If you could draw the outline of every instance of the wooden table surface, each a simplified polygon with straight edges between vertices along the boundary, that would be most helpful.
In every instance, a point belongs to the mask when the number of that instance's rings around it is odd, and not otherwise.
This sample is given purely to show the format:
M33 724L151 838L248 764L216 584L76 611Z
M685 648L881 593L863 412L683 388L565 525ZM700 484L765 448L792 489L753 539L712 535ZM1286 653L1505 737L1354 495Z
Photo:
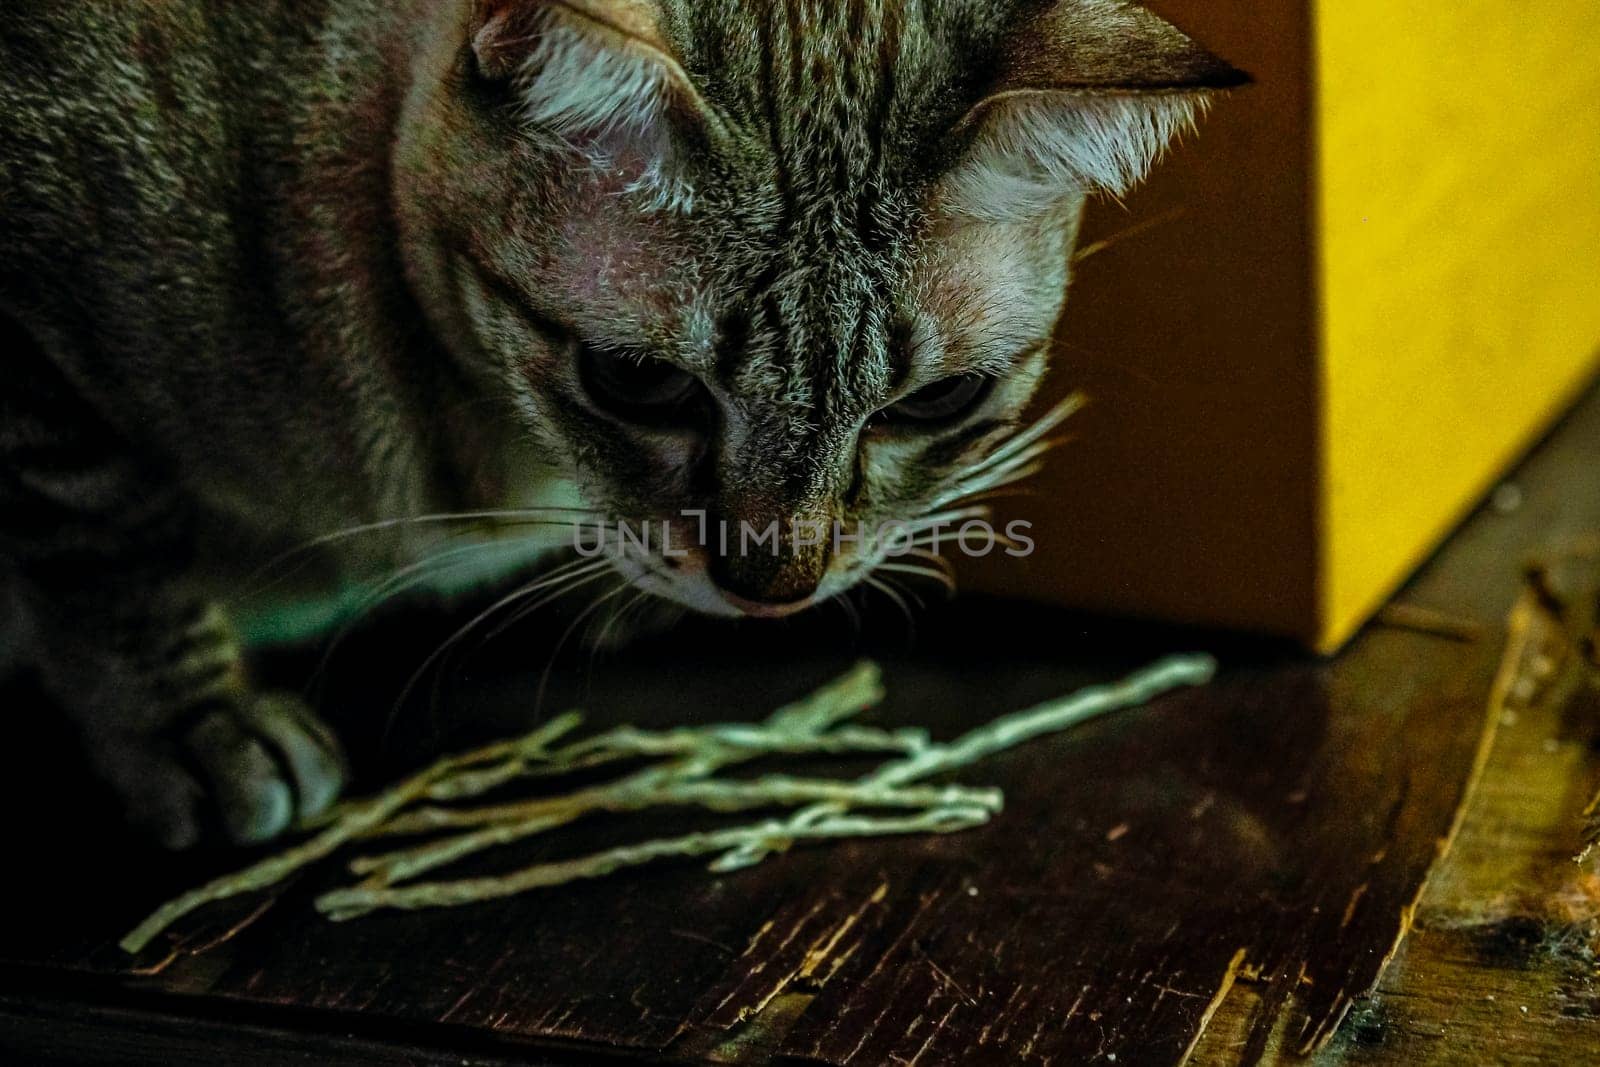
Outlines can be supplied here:
M472 908L325 923L309 903L339 872L315 870L277 895L209 910L130 961L113 942L171 892L239 863L237 855L167 860L121 838L101 798L65 757L71 744L24 690L0 695L17 726L0 792L11 818L0 965L0 1051L18 1063L563 1063L637 1062L888 1064L1278 1062L1309 1054L1322 1063L1576 1063L1600 1059L1600 877L1576 862L1586 803L1600 783L1600 710L1578 638L1593 623L1600 523L1600 395L1590 397L1514 477L1519 493L1483 509L1347 653L1328 663L1260 642L970 599L930 606L910 636L903 620L880 604L857 634L839 612L780 628L702 624L622 652L568 654L552 673L548 709L582 704L594 721L653 725L755 718L868 654L884 663L891 696L869 721L929 726L938 737L1178 651L1214 650L1225 664L1217 683L994 758L961 779L1005 787L1008 808L991 826L961 835L800 848L750 871L718 877L689 862ZM318 677L318 693L342 721L367 786L436 751L527 728L551 644L540 628L513 632L465 656L398 715L386 714L400 685L452 620L415 609L380 621L350 641ZM519 852L517 863L622 839L603 821ZM694 817L672 814L626 833L677 831ZM264 669L304 679L305 657L288 656ZM1545 561L1548 575L1530 592L1528 562Z

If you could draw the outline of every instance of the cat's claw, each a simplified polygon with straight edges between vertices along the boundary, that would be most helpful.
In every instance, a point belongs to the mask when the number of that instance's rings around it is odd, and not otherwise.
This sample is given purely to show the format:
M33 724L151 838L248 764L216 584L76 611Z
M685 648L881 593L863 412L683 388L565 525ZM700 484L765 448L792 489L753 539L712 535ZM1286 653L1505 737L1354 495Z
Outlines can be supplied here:
M229 839L237 844L255 844L267 841L286 830L293 818L294 800L279 762L256 735L247 729L244 717L222 711L207 714L190 729L183 740L216 804L221 824Z
M183 850L199 844L213 825L234 845L257 845L274 839L302 819L322 813L336 800L346 777L337 742L330 731L302 703L288 696L251 696L243 704L210 711L193 722L178 740L178 752L151 753L139 761L144 767L127 766L137 787L126 791L136 823L167 849Z
M294 798L296 821L322 814L339 798L346 776L340 745L332 730L299 700L282 695L268 694L257 697L246 711L247 722L276 754L287 771Z

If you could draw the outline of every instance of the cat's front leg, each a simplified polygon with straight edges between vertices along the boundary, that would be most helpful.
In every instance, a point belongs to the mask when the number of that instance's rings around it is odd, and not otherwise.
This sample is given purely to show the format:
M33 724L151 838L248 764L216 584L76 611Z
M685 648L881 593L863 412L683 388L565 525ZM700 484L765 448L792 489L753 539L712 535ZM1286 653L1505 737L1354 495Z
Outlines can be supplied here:
M239 646L220 608L147 589L141 605L103 604L96 618L80 596L66 598L77 610L62 611L43 589L25 590L39 642L33 658L45 685L73 719L91 763L124 803L130 822L167 848L185 849L212 835L240 844L260 843L279 835L299 819L325 810L336 799L345 775L336 738L297 697L256 692L247 682Z
M192 572L194 526L189 498L170 467L142 453L108 425L41 361L16 365L17 376L0 393L0 554L9 610L8 641L26 640L28 647L10 650L11 657L36 670L46 690L72 719L93 765L124 802L130 821L170 848L186 848L213 834L240 843L261 843L333 803L344 778L335 738L298 699L255 692L246 676L241 651L226 615Z

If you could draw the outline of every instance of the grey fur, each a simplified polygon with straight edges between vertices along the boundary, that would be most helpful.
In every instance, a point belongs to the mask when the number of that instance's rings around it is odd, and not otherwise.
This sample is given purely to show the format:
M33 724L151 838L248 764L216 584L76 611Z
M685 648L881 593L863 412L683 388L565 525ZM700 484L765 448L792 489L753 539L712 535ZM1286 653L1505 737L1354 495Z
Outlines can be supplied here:
M1064 188L1047 213L997 229L940 217L939 182L978 141L961 123L982 100L1034 86L995 82L1037 12L1126 19L1125 5L1098 0L1042 5L1021 0L661 0L264 0L234 5L195 0L10 0L0 17L0 308L30 341L7 352L0 396L0 549L7 560L11 658L32 663L81 726L88 751L141 824L175 847L197 840L207 797L234 840L261 840L330 800L341 774L331 738L297 702L251 689L234 628L242 579L279 553L318 540L301 573L311 594L357 585L424 558L439 538L420 516L516 506L546 480L571 486L611 518L669 520L688 507L756 523L799 516L853 521L922 513L1003 439L1039 380L1086 188ZM497 31L535 13L680 85L650 135L527 128L514 97L538 71L489 77L489 51L521 40ZM719 403L718 430L699 440L617 423L585 400L573 366L572 336L623 343L700 374ZM700 608L712 584L772 594L838 591L874 564L786 543L779 555L740 560L704 555L663 589L657 559L622 568L641 589ZM1002 378L978 428L869 444L873 413L939 376L977 368ZM1133 57L1162 56L1162 93L1216 82L1193 45L1154 19ZM942 364L924 366L894 343L918 315L946 339ZM641 191L666 144L694 199L651 199ZM969 267L988 258L1010 287L998 292ZM325 535L375 524L360 538Z

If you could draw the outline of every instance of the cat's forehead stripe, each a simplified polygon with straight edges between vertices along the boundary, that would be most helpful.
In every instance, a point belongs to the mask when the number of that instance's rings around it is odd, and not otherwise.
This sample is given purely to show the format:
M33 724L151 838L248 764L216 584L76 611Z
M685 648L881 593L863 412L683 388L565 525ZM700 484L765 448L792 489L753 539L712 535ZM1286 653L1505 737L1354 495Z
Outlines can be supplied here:
M902 65L908 32L927 29L896 0L851 0L823 3L804 0L708 0L679 18L690 68L699 72L707 96L745 136L744 156L720 176L733 187L713 192L710 200L727 209L701 216L702 226L725 231L713 245L748 249L747 254L723 257L719 287L746 309L741 344L724 344L717 371L724 381L740 373L787 378L783 396L795 405L837 404L882 396L897 377L888 342L896 311L893 297L906 276L918 198L905 186L904 131L896 128L897 103L906 78ZM765 231L767 240L750 241L751 234Z

